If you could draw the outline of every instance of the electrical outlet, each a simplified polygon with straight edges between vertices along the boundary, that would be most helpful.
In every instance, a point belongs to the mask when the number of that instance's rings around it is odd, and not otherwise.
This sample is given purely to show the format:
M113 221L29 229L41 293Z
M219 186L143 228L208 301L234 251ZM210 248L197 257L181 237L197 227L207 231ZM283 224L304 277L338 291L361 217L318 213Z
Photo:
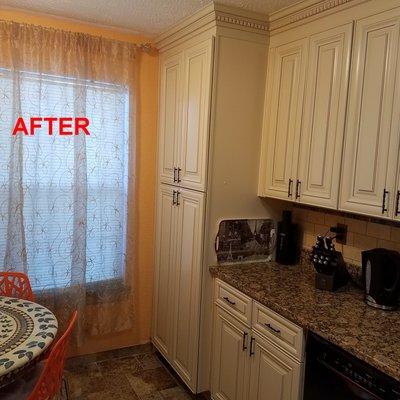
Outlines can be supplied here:
M347 242L347 225L339 223L334 227L332 227L331 226L330 231L336 233L336 237L335 239L337 244L346 244Z

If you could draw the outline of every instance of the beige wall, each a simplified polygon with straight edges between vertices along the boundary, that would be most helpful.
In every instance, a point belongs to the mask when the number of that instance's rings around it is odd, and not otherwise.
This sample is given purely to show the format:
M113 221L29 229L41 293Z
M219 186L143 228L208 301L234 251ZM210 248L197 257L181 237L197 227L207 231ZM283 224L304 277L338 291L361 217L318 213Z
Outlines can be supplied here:
M137 182L137 211L136 215L137 239L137 261L134 274L135 310L135 325L132 330L116 335L97 337L87 343L78 353L88 353L148 342L150 337L153 283L153 270L154 218L156 147L157 98L158 88L158 55L143 53L141 59L138 96L139 102L138 118L139 128L137 134L138 168L136 172ZM69 20L42 15L28 13L18 10L0 9L0 19L28 23L72 31L76 31L134 43L151 41L147 37Z
M361 265L361 251L377 247L382 247L395 250L400 251L400 226L392 223L375 219L336 212L314 209L302 208L294 206L293 211L294 222L298 223L302 229L303 233L303 247L310 249L315 243L317 234L325 235L330 226L336 225L338 223L346 224L348 228L347 241L346 245L336 245L336 249L342 252L346 261L357 265Z

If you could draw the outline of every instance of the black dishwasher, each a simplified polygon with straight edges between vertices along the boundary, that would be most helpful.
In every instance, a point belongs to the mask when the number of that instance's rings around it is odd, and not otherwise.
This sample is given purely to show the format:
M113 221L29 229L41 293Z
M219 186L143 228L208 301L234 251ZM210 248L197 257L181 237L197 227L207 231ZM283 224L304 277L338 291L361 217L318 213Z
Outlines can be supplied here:
M306 371L304 393L304 400L400 400L400 382L390 377L338 347L318 336L310 332L307 339L306 360Z

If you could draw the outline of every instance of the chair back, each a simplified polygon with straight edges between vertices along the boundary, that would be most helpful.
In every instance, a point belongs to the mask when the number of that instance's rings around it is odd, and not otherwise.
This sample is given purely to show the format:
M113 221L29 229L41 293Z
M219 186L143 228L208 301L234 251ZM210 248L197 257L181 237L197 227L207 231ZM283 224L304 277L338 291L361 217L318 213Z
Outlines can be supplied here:
M18 272L0 272L0 296L14 297L25 300L34 301L34 297L30 282L28 277L26 274Z
M51 350L49 356L45 362L45 364L41 374L33 390L27 400L49 400L56 396L60 391L66 356L68 345L74 326L76 322L78 313L74 311L70 318L67 329Z

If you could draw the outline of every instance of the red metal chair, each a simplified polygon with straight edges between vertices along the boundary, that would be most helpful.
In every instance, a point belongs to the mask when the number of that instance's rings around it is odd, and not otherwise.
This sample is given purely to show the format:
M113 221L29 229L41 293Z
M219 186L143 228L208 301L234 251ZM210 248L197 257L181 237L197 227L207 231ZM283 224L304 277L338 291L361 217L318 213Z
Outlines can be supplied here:
M14 383L4 388L3 392L0 388L0 398L3 400L51 400L60 392L63 379L63 374L68 344L75 324L77 319L77 311L74 311L69 321L67 329L51 350L49 356L46 360L39 363L30 371Z
M34 301L34 297L30 282L28 277L26 274L17 272L0 272L0 296L13 297L31 301Z

